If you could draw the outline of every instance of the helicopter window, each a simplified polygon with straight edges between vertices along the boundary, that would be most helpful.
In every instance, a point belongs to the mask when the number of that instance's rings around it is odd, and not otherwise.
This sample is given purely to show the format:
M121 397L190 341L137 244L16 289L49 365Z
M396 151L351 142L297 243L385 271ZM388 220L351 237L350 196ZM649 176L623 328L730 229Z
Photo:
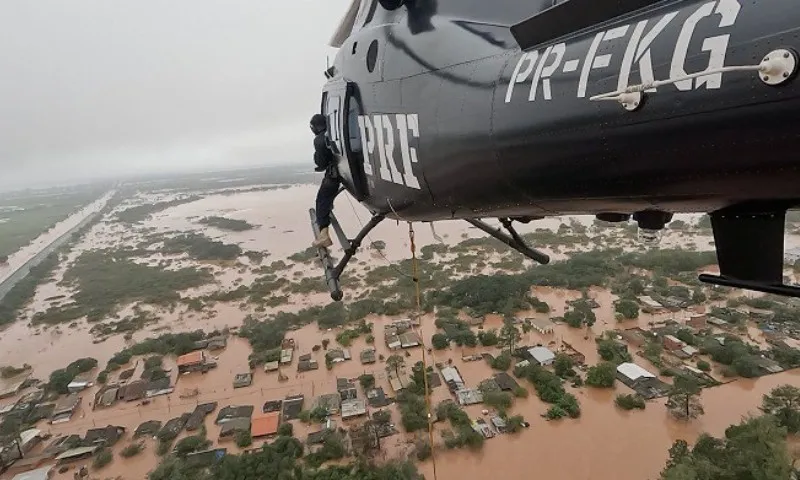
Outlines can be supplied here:
M355 97L351 97L349 103L349 107L347 120L348 124L348 137L350 150L354 153L362 153L362 145L358 121L358 117L361 113L361 106L359 102Z
M366 64L367 70L371 73L374 71L377 59L378 51L378 44L377 40L373 40L370 44L367 52L366 59Z

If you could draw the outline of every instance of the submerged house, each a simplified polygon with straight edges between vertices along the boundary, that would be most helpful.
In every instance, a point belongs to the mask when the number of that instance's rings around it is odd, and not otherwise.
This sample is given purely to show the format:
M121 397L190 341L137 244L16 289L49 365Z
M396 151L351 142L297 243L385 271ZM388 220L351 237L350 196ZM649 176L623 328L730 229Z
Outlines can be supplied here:
M62 423L70 420L75 411L81 403L82 398L76 393L68 395L57 403L53 411L51 422L53 424Z

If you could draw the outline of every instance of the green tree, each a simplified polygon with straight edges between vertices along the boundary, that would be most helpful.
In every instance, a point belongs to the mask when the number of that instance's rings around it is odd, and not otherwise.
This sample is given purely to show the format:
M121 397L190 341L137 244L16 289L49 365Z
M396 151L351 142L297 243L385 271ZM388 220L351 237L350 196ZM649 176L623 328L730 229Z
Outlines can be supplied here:
M621 394L616 396L615 401L616 405L621 408L625 410L640 409L645 409L646 405L645 401L641 396L634 394Z
M622 299L617 301L615 305L615 311L619 313L626 319L633 319L638 318L639 314L639 305L634 301L626 299Z
M700 387L692 377L684 376L675 377L673 386L669 393L667 400L666 405L669 410L675 417L683 419L691 419L703 414L704 410L699 400L700 392Z
M446 349L449 345L449 340L447 335L441 333L437 333L432 336L431 341L433 348L437 350L441 350Z
M243 448L250 446L252 443L252 438L251 434L249 430L244 430L236 432L235 437L235 442L238 447Z
M781 480L790 478L791 466L785 439L786 431L778 425L774 417L768 415L746 419L741 423L726 429L724 438L718 439L705 434L701 435L692 449L682 440L676 441L670 449L668 462L661 474L661 480L721 480L725 479L760 480Z
M697 368L702 371L704 372L708 372L712 369L710 363L704 360L698 360L697 363Z
M697 340L690 330L686 328L682 328L677 332L675 336L680 340L690 345L694 345L697 344Z
M589 368L587 373L586 384L594 387L609 388L613 386L616 379L616 365L611 362L602 362Z
M492 329L487 331L480 331L478 334L478 339L480 343L484 346L493 346L498 344L499 340L496 329Z
M278 435L282 436L291 437L293 434L293 424L289 422L286 422L281 424L278 428Z
M517 344L521 339L521 334L511 318L505 318L503 326L500 331L499 338L499 343L510 355L515 349Z
M363 374L359 377L359 381L363 389L366 390L371 389L375 384L375 378L373 374Z
M791 433L796 433L800 432L800 388L789 384L785 384L772 389L770 393L764 396L762 402L761 410L775 416L779 424L787 429Z
M392 354L387 358L386 362L387 368L392 369L399 378L400 373L399 371L400 367L404 364L405 360L402 356L396 354Z
M557 353L554 362L554 370L556 375L563 378L569 377L574 375L575 373L573 369L574 363L571 357L563 353Z

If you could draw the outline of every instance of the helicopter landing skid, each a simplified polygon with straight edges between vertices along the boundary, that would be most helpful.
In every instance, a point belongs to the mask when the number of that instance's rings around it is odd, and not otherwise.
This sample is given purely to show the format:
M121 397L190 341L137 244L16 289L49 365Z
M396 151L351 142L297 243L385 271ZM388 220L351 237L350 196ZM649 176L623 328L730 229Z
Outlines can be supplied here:
M334 260L328 248L322 247L317 247L317 254L324 271L326 283L331 294L331 298L335 301L340 301L343 297L343 293L340 286L340 280L341 274L348 263L352 258L364 239L386 216L382 214L375 214L366 225L364 225L355 238L351 239L347 238L333 212L331 214L331 225L344 252L343 258L334 266ZM319 235L319 228L316 222L316 213L314 208L309 209L312 230L315 238Z
M790 297L800 297L800 286L784 284L783 270L784 240L786 205L750 205L746 206L735 206L710 213L720 275L700 274L699 281L709 284L739 288Z
M468 218L465 221L494 237L525 256L541 264L548 264L550 260L549 256L533 248L529 247L512 226L512 220L507 218L500 218L502 224L510 234L510 236L506 234L499 229L491 226L481 220Z

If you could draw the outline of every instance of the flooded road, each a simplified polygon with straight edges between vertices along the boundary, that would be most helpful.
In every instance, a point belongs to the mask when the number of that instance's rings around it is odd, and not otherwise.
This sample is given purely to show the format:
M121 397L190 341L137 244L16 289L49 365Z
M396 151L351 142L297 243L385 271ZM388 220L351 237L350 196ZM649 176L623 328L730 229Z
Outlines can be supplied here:
M55 225L55 227L48 231L43 233L29 244L9 256L8 263L0 265L0 284L7 279L43 250L78 224L90 215L101 210L114 193L114 191L110 191L92 203L84 207L61 222Z
M614 395L631 391L619 383L614 390L567 389L578 397L583 412L581 418L546 422L540 417L549 407L537 398L530 383L519 381L531 392L528 399L516 399L512 412L522 414L532 425L517 435L502 435L486 441L482 451L445 450L439 433L446 425L437 424L435 459L439 479L485 478L500 475L509 479L531 478L530 472L554 478L639 480L656 478L664 463L670 443L679 438L691 441L703 430L717 435L760 404L761 396L779 383L800 383L798 372L787 372L755 380L740 380L702 392L706 415L687 424L673 420L666 412L663 399L649 402L645 411L625 412L614 407ZM276 373L255 369L251 387L233 389L234 374L248 372L249 344L232 336L226 349L217 354L219 366L206 374L180 375L172 395L157 397L148 405L120 402L110 408L93 410L88 405L98 388L86 390L82 408L68 423L38 427L49 433L85 433L86 429L111 424L125 426L129 431L114 449L116 453L129 443L134 429L145 420L167 420L192 410L196 404L217 400L220 408L230 404L253 405L258 415L264 402L299 393L306 395L305 409L310 409L312 397L336 391L336 377L353 378L372 372L387 394L391 394L383 362L362 366L358 353L368 346L363 335L349 347L353 360L339 363L329 372L325 367L323 350L313 354L320 364L320 370L297 374L297 356L311 352L326 337L334 349L336 331L319 331L313 324L287 334L299 344L292 364L282 370L289 380L279 383ZM67 264L88 249L134 246L151 233L196 231L225 242L239 244L242 249L268 253L261 266L280 260L288 262L280 274L291 279L320 279L321 273L313 263L291 263L288 257L305 249L312 239L307 210L316 194L316 186L303 185L273 190L223 195L209 194L199 200L170 208L133 227L110 220L96 224L68 254ZM31 327L27 321L18 321L0 334L1 365L31 364L36 377L46 380L50 372L82 356L94 356L102 368L114 353L135 342L168 331L212 330L240 326L248 314L260 316L329 303L328 293L291 294L288 304L256 310L255 305L242 302L218 303L202 312L190 311L183 302L169 308L142 306L160 320L126 339L121 335L98 338L85 320L53 327ZM565 341L585 355L589 365L598 361L594 337L606 330L642 326L687 313L642 314L638 320L616 322L613 309L614 294L595 287L587 292L602 305L595 312L598 322L588 331L556 324L555 333L543 336L534 331L523 335L522 344L544 343L557 351ZM409 258L408 226L385 220L363 243L383 240L387 245L381 254L374 250L361 250L346 276ZM182 293L189 298L254 282L259 265L242 258L236 263L203 265L213 270L215 283ZM452 348L427 355L428 364L454 362L469 386L474 386L494 373L485 361L463 362L461 356L484 352L497 354L497 348ZM116 454L113 463L91 476L142 480L157 462L154 441L146 439L146 451L128 460ZM436 236L425 224L415 224L417 249L436 242L437 235L449 246L484 234L463 221L436 222ZM58 284L66 268L66 263L57 270L52 281L41 286L26 313L27 319L70 296L71 290ZM519 318L547 318L564 314L567 301L580 298L581 292L537 287L531 293L551 306L551 313L520 312ZM352 235L368 218L368 211L341 195L336 202L336 213L345 231ZM214 215L244 220L256 226L252 231L229 232L199 224L201 218ZM388 457L402 457L409 452L416 435L400 433L381 442ZM372 323L377 355L392 355L383 342L383 326L395 318L373 315L367 319ZM701 248L710 248L708 237L683 238L681 233L666 233L661 246L681 245L691 241ZM521 234L544 228L554 230L571 219L550 219L521 226ZM171 259L170 268L196 264L184 257L153 256L136 260L153 265ZM422 337L427 342L435 331L432 314L422 318ZM217 441L216 411L205 419L209 438ZM295 421L295 435L301 438L320 428ZM452 397L444 385L433 390L433 404ZM422 349L416 347L405 360L408 367L422 358ZM489 315L483 328L500 328L501 317ZM432 460L420 465L428 480L432 479ZM123 305L117 317L132 315L134 305ZM362 291L363 287L347 291L346 305ZM483 405L466 408L472 418L480 416ZM219 444L236 453L238 449L231 440ZM72 479L72 470L54 477L58 479ZM400 424L396 405L392 405L393 421ZM581 216L578 221L589 226L593 219ZM546 250L558 259L565 253ZM13 401L19 396L0 401L0 406ZM642 358L635 361L654 371ZM164 360L174 367L174 357Z

